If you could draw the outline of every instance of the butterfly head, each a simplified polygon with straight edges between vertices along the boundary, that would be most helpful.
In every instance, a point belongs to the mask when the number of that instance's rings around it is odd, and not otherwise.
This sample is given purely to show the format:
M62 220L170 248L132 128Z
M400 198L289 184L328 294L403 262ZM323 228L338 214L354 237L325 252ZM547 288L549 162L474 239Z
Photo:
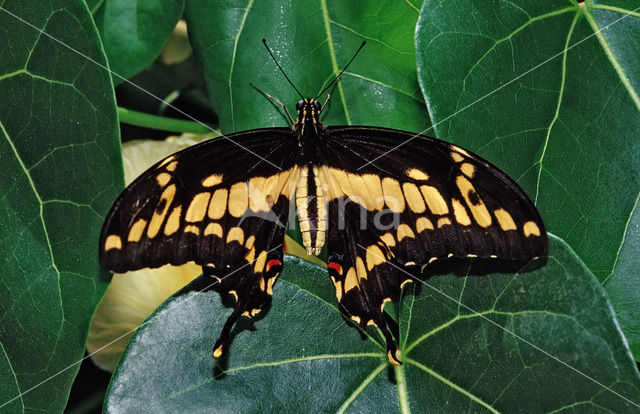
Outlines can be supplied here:
M313 130L321 126L319 116L322 109L320 102L312 98L306 98L299 101L296 105L297 117L294 128L304 133L305 126L313 126Z

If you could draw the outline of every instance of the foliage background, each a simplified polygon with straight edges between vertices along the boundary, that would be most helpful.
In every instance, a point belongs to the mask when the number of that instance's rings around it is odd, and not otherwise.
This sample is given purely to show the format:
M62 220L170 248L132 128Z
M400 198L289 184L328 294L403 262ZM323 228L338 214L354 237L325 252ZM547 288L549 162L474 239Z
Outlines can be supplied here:
M640 51L637 47L640 17L634 1L552 1L440 2L272 1L80 1L26 2L0 0L0 161L0 270L0 412L63 411L83 353L90 318L109 280L98 267L95 245L103 217L123 184L114 86L144 70L135 80L163 97L178 88L197 114L207 99L182 84L202 86L178 69L167 75L155 59L178 18L185 17L211 104L223 133L287 123L281 111L248 87L250 81L289 104L299 100L261 48L260 39L267 38L279 61L302 92L312 94L328 83L364 38L369 43L342 80L323 119L324 123L378 125L428 133L473 150L513 176L537 204L553 237L549 261L544 268L480 278L463 262L444 268L415 294L409 291L398 310L407 358L402 368L387 368L376 332L359 333L345 324L337 313L326 274L319 268L291 258L277 288L271 313L237 335L225 379L216 380L209 349L228 311L211 291L200 295L187 306L172 306L192 294L198 283L172 297L135 336L114 375L104 410L147 407L151 404L171 411L215 406L243 407L248 411L264 409L353 409L484 411L556 410L580 407L632 412L640 398L640 380L632 358L640 359L639 198ZM621 394L613 394L428 287L436 288ZM256 384L266 385L264 406L256 405ZM330 399L318 398L318 386L326 387ZM122 85L120 95L130 96L131 86ZM108 77L106 62L117 76ZM154 389L143 388L153 378Z

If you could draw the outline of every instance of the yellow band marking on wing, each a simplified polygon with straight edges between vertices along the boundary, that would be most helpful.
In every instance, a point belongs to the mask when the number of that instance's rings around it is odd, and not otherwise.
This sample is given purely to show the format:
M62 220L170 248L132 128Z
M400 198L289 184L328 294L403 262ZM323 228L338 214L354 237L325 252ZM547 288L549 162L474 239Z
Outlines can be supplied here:
M165 187L171 179L171 175L165 172L162 172L156 176L156 180L159 186L161 187Z
M177 188L175 184L172 184L166 188L161 195L157 206L151 219L147 233L147 237L154 238L158 233L161 227L165 217L174 198ZM162 207L159 211L157 208L161 206Z
M273 291L272 289L277 277L277 273L275 276L268 279L267 282L267 288L266 293L270 295L273 295Z
M406 171L406 175L415 180L422 181L424 181L429 180L429 176L424 172L420 170L413 168L415 169L410 169Z
M360 281L368 278L368 273L367 273L365 265L361 257L357 256L359 257L356 257L356 264L355 262L356 273L358 278L358 282L360 285Z
M237 241L241 246L244 242L244 232L242 228L238 227L232 227L228 232L227 234L226 243L229 243L233 241Z
M415 235L412 229L406 224L401 224L398 226L397 233L397 239L400 243L402 239L406 237L411 238L415 238Z
M178 163L178 161L174 161L165 166L166 170L172 172L176 170Z
M490 226L492 222L491 216L487 208L471 183L465 176L459 175L456 179L456 183L465 201L478 225L485 228Z
M472 223L470 218L464 206L458 200L456 198L452 199L452 204L455 220L460 224L464 226L468 226Z
M254 273L262 273L266 264L267 252L263 250L259 253L254 265Z
M541 233L539 228L537 224L533 221L529 221L524 224L523 228L523 232L526 238L532 235L536 236L540 236Z
M464 160L465 158L460 154L457 152L453 151L450 153L452 160L453 158L454 162L458 163Z
M256 239L254 235L252 235L248 237L245 242L245 247L248 249L252 248L254 246L255 240Z
M335 281L334 284L336 295L337 301L340 302L342 298L343 293L342 290L342 282L340 281Z
M183 206L179 205L174 207L165 225L163 233L167 236L169 236L173 234L179 229L180 225L180 219L182 207Z
M392 178L386 177L382 181L382 185L385 203L391 211L398 213L403 212L405 208L405 202L403 194L398 181Z
M380 177L374 174L364 174L362 177L366 190L369 194L371 206L374 210L382 210L384 207L384 199L382 186L381 182Z
M107 251L114 249L119 250L123 249L122 248L122 241L120 236L116 234L112 234L107 237L104 244L104 250Z
M360 324L361 320L361 318L360 317L356 315L352 315L351 317L350 315L350 319L354 321L359 324Z
M245 256L245 260L250 263L251 263L254 261L255 255L255 246L252 245L249 249L249 251Z
M223 229L221 225L219 223L211 222L206 227L204 231L204 236L214 235L220 238L222 238L223 234Z
M184 233L191 233L196 235L197 236L201 235L200 234L200 230L198 226L194 225L188 225L184 227Z
M416 229L418 233L420 233L426 230L433 230L434 226L430 219L429 219L425 217L421 217L416 220Z
M386 261L382 251L377 245L372 245L367 248L366 255L366 262L368 270L372 270L374 266L384 263Z
M444 199L440 193L435 187L426 185L421 185L420 189L428 206L430 211L434 214L439 215L443 215L448 213L449 209Z
M157 168L160 168L164 166L170 162L174 160L175 156L175 154L166 158L159 164Z
M255 212L265 211L266 212L270 210L270 206L267 202L267 193L263 190L265 189L266 177L254 177L249 180L248 198L249 196L249 208Z
M131 226L127 239L128 242L137 242L141 239L142 235L147 223L147 221L143 219L139 219Z
M223 178L223 176L218 174L213 174L203 179L201 183L203 187L212 187L221 183Z
M185 221L190 222L199 222L203 220L207 211L207 207L209 203L211 196L211 192L203 192L195 195L192 200L187 210L185 217Z
M246 182L240 182L231 186L229 193L228 209L230 214L235 217L240 217L246 212L248 205L248 199L247 186Z
M437 222L437 227L440 228L444 227L446 225L451 225L451 223L450 219L446 217L441 217L443 218L439 218Z
M517 227L512 217L509 212L504 209L500 208L494 211L494 214L500 226L503 231L516 230Z
M473 178L475 174L475 168L472 164L468 163L463 163L460 167L460 169L464 175L465 175L470 178Z
M423 213L426 209L425 203L423 198L418 188L415 184L406 182L402 187L406 201L410 208L414 213Z
M356 287L359 287L356 270L354 267L350 267L346 274L344 282L344 289L345 293L349 292L351 290Z
M224 214L226 210L227 205L227 201L228 189L219 189L214 192L209 204L208 213L208 217L215 220L221 218Z
M396 241L393 235L391 235L393 234L388 232L381 236L380 238L384 244L388 247L393 247L396 245Z

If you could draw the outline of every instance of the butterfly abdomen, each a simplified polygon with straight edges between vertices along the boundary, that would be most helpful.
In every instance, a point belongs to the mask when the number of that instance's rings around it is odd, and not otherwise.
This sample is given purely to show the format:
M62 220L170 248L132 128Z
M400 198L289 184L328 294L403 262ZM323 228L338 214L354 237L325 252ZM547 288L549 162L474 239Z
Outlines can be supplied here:
M296 207L299 220L303 244L309 255L318 255L324 246L327 227L327 199L319 179L317 167L309 165L301 167L299 179L296 189Z

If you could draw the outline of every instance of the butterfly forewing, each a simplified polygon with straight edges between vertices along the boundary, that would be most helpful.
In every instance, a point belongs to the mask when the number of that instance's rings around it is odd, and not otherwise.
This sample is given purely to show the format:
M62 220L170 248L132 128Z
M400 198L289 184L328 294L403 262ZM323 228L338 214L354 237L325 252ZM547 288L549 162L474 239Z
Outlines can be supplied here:
M146 267L157 267L167 263L181 264L191 260L201 265L212 264L219 267L235 265L252 256L250 246L263 227L285 226L291 195L289 184L297 173L290 146L295 144L290 129L273 129L234 134L230 140L216 139L185 149L161 161L133 182L120 196L107 216L101 235L99 257L103 267L120 272ZM263 248L269 247L273 242L268 239Z

